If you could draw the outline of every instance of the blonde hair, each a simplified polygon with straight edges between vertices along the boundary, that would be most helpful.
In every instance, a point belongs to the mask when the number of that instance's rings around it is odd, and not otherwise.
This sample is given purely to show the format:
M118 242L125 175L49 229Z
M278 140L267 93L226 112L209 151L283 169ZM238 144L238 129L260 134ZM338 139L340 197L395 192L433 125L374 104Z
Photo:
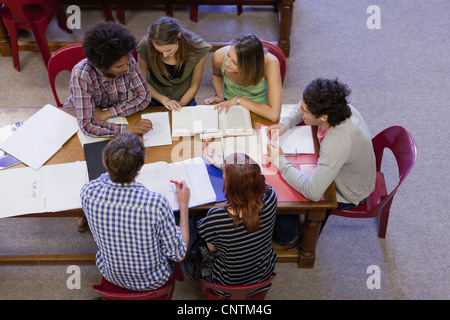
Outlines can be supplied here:
M245 87L258 84L264 76L265 57L265 50L260 40L254 34L242 34L232 40L231 45L235 48L237 56L237 65L240 76L239 81L241 86Z
M162 17L155 21L148 30L148 34L147 39L149 52L148 59L148 64L150 68L154 73L163 75L168 78L171 78L166 69L161 59L161 53L154 48L154 44L161 46L178 43L179 47L175 54L176 62L175 69L177 72L189 58L189 52L203 49L207 44L199 37L194 33L181 27L176 20L170 17Z

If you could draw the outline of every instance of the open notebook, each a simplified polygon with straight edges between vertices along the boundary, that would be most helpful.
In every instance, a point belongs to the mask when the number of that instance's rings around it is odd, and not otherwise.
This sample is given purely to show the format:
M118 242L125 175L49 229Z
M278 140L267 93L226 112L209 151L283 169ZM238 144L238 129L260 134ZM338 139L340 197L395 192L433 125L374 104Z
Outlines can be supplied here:
M68 139L76 133L79 129L76 118L63 111L58 108L48 104L27 120L8 138L0 144L0 149L11 155L37 171L43 164L59 150Z
M0 171L0 202L2 205L0 212L0 217L5 217L32 213L53 212L81 208L81 204L80 193L81 189L88 180L86 163L78 161L71 163L51 165L46 165L37 170L27 167Z
M200 105L193 107L183 107L180 111L172 112L172 137L191 136L199 134L201 139L206 139L219 138L229 136L246 135L250 135L254 134L251 121L250 112L245 108L241 106L234 106L228 109L228 113L222 112L219 114L218 110L215 110L213 105Z
M141 183L150 190L165 195L172 207L173 211L179 211L179 205L175 193L176 187L170 180L181 181L185 180L190 190L190 195L189 208L216 201L216 195L212 186L206 165L202 157L198 157L178 162L170 163L162 161L145 164L142 168L136 180Z

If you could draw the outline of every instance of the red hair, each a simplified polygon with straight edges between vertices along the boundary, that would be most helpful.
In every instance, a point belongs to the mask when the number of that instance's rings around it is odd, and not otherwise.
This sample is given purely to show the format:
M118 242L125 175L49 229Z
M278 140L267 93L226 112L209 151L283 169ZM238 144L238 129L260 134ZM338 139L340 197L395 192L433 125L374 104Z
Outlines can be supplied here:
M264 205L262 199L266 191L266 186L265 179L261 172L260 166L252 159L246 155L238 153L234 153L226 158L223 169L224 177L224 190L227 203L225 207L231 209L234 214L229 216L234 219L233 224L236 229L240 221L242 221L246 230L250 233L257 231L260 227L259 214Z

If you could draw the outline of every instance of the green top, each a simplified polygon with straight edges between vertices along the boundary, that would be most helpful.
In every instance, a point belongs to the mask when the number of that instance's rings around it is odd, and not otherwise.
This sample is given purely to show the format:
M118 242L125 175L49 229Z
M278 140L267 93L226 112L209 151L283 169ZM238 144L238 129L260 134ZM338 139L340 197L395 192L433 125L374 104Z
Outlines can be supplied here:
M268 104L269 100L268 95L268 85L266 80L264 76L258 84L253 86L243 87L234 83L229 79L225 75L225 57L221 69L225 84L224 89L224 99L230 99L238 95L249 99L255 102L260 103ZM228 53L228 49L225 55L226 58Z
M207 42L203 42L205 46L198 50L189 52L188 59L185 63L183 72L181 76L172 79L168 79L162 75L153 73L149 67L146 77L147 81L155 90L171 99L179 101L191 85L193 71L198 62L204 57L211 47ZM144 37L138 44L136 50L143 60L148 61L148 37Z

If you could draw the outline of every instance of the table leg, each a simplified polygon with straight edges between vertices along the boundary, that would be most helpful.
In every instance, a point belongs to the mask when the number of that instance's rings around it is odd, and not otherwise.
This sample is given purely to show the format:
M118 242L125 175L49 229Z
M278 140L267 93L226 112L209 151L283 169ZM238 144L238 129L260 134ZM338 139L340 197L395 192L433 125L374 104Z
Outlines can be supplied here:
M0 19L0 55L4 57L11 57L12 55L10 43L7 30L5 29L1 16Z
M280 21L280 27L278 45L283 51L286 57L289 57L290 51L290 39L292 23L293 11L293 2L296 0L282 0L279 7L280 15L279 19Z
M309 211L304 224L304 228L300 244L298 264L298 268L313 268L315 261L315 251L320 232L320 227L325 215L326 209L315 209Z

